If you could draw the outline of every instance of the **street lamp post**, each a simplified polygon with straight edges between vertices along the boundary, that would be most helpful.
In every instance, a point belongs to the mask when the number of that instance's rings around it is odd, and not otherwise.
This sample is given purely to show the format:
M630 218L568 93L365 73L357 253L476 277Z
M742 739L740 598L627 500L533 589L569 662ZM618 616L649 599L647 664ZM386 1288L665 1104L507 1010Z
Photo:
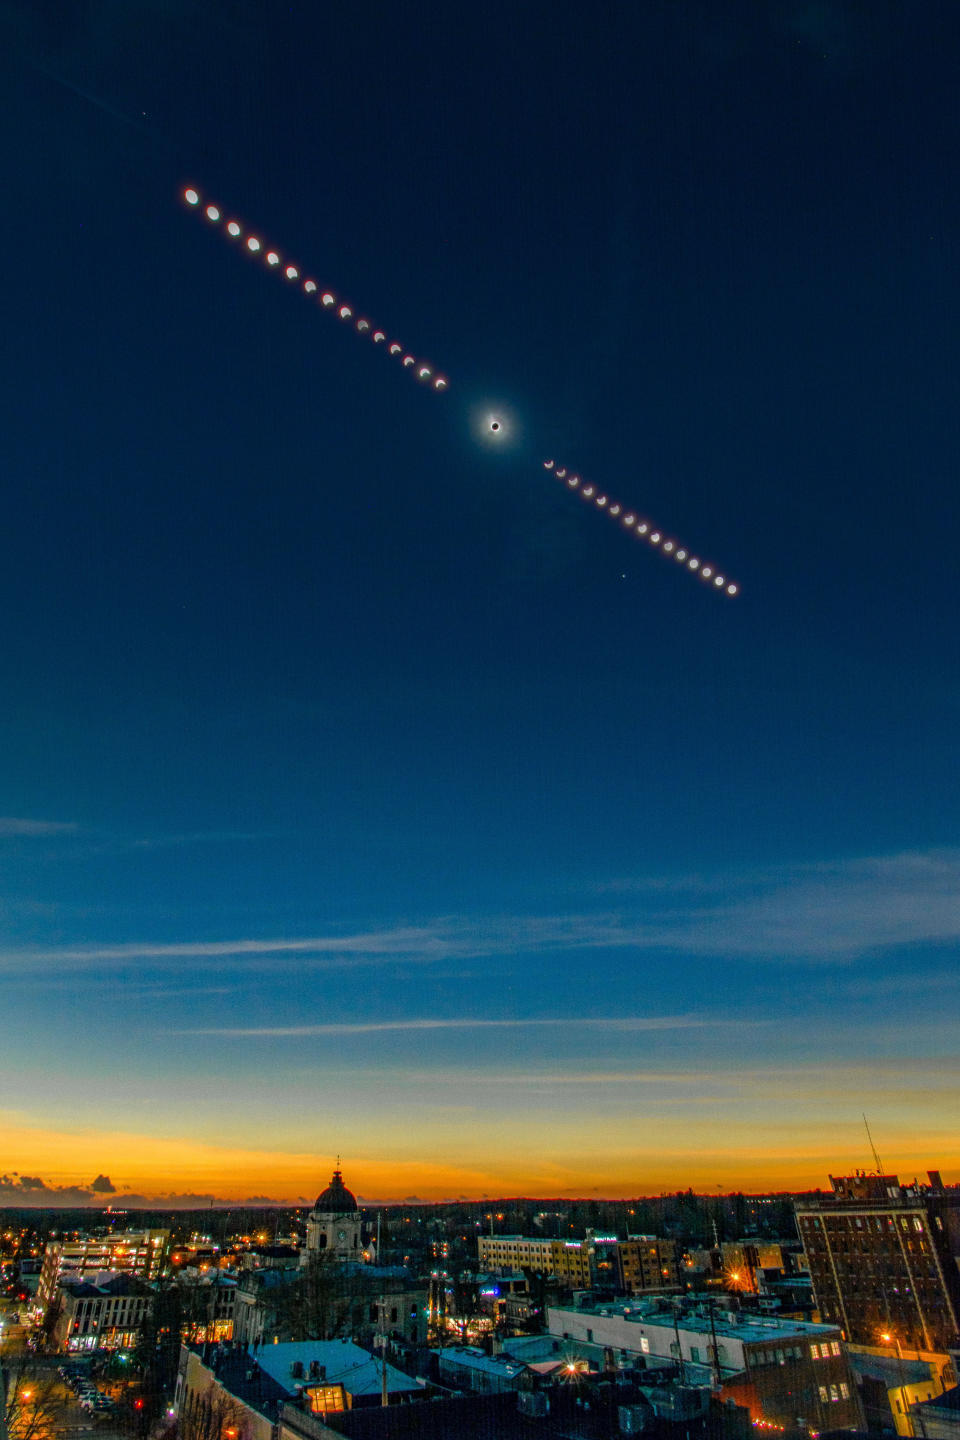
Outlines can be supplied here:
M916 1431L906 1394L902 1347L898 1336L885 1332L881 1337L885 1342L894 1344L897 1358L898 1374L900 1384L901 1404L905 1420L909 1427L909 1434L915 1437ZM919 1421L922 1440L927 1440L924 1419L918 1403L918 1410L916 1414Z

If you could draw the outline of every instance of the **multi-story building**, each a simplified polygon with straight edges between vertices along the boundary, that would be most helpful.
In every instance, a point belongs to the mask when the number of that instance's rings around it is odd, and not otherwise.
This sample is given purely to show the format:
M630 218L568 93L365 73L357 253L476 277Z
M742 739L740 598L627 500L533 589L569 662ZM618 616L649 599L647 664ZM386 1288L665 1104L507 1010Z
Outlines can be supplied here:
M481 1235L477 1235L478 1259L481 1269L503 1271L528 1268L546 1273L550 1271L554 1254L559 1252L563 1242L542 1238L528 1238L517 1235Z
M308 1266L311 1256L321 1252L340 1261L359 1262L363 1257L362 1217L356 1198L343 1183L342 1173L338 1167L334 1171L329 1185L320 1193L307 1220L306 1244L301 1255L301 1263Z
M170 1234L169 1229L148 1229L111 1234L107 1236L74 1240L51 1240L46 1245L36 1297L36 1307L39 1314L44 1314L53 1300L62 1279L83 1280L110 1273L135 1276L148 1281L157 1278L163 1271L169 1250Z
M385 1397L395 1403L424 1396L424 1386L349 1340L271 1344L252 1354L232 1348L216 1348L205 1362L195 1348L182 1347L173 1402L180 1434L192 1440L215 1436L236 1436L240 1440L271 1440L280 1433L278 1418L282 1413L286 1432L299 1436L329 1436L332 1432L321 1424L325 1415L366 1406L380 1407Z
M265 1344L292 1342L297 1334L310 1333L327 1336L349 1335L367 1340L377 1335L417 1345L426 1342L430 1310L430 1284L413 1277L405 1268L345 1263L332 1266L328 1274L317 1277L313 1284L300 1268L250 1271L238 1277L234 1302L232 1335L236 1344L256 1349Z
M617 1255L619 1288L631 1294L679 1288L677 1249L675 1241L647 1235L631 1236L624 1242L618 1242Z
M800 1426L818 1431L860 1427L861 1415L855 1383L839 1327L755 1316L715 1305L648 1300L629 1304L547 1308L549 1334L560 1340L595 1347L596 1353L617 1364L647 1366L658 1362L675 1363L688 1383L709 1383L723 1397L749 1409L754 1420L795 1429Z
M853 1177L831 1178L832 1192L797 1202L797 1225L809 1267L819 1314L824 1321L840 1325L850 1342L876 1346L884 1337L903 1348L942 1353L960 1345L960 1271L960 1193L945 1191L938 1172L930 1171L928 1186L902 1186L895 1175L856 1173Z
M137 1344L142 1323L155 1296L150 1287L132 1275L116 1275L99 1285L86 1281L66 1282L59 1287L59 1309L54 1334L56 1349L73 1353L97 1350L119 1350L131 1348Z
M178 1270L174 1282L180 1291L181 1311L181 1336L187 1343L222 1341L232 1339L236 1304L237 1279L218 1270L208 1271Z
M572 1290L606 1287L634 1292L673 1289L678 1285L675 1242L648 1236L633 1236L622 1242L615 1236L588 1231L583 1240L564 1240L516 1236L477 1236L478 1259L482 1268L496 1271L531 1270L554 1276L563 1287Z

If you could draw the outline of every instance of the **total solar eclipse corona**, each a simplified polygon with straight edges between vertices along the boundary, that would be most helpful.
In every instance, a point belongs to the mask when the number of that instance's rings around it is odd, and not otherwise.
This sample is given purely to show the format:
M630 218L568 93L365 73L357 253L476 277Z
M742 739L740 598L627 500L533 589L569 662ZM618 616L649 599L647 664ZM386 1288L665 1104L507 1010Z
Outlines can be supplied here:
M260 261L297 287L307 300L383 352L420 383L441 394L450 386L446 376L364 315L357 312L354 305L306 274L298 263L283 259L280 253L234 218L224 221L224 210L214 202L204 203L197 188L188 187L182 191L182 200L252 259ZM565 488L615 520L624 531L673 561L678 568L705 583L714 592L731 598L739 594L740 586L713 563L704 560L647 518L552 459L543 460L543 469L565 484ZM507 409L474 408L473 413L474 434L488 447L507 448L518 430Z

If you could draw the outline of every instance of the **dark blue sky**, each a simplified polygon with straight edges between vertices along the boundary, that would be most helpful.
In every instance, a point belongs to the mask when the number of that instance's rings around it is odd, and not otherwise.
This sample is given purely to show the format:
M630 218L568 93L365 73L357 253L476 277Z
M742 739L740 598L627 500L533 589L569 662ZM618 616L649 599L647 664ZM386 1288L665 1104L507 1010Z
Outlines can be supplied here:
M440 7L86 2L70 14L9 0L0 9L6 184L0 674L0 967L16 1034L6 1152L66 1183L107 1168L148 1189L150 1141L183 1136L210 1154L168 1185L297 1194L299 1154L343 1153L360 1189L656 1188L662 1181L761 1183L765 1167L818 1182L823 1164L853 1164L864 1108L902 1165L960 1165L944 1107L957 1042L933 1019L957 1001L958 518L957 17L951 4L829 3ZM179 198L189 182L451 377L450 392L434 395L209 228ZM570 495L540 468L546 455L561 459L737 578L741 594L722 598ZM629 1115L590 1155L566 1153L562 1120ZM320 1098L308 1127L281 1134L274 1117L294 1084ZM508 444L480 444L474 418L493 406L513 420ZM67 1164L52 1136L81 1124L88 1150ZM490 1121L503 1080L514 1130ZM396 1102L371 1124L370 1093ZM703 1136L725 1132L709 1170Z

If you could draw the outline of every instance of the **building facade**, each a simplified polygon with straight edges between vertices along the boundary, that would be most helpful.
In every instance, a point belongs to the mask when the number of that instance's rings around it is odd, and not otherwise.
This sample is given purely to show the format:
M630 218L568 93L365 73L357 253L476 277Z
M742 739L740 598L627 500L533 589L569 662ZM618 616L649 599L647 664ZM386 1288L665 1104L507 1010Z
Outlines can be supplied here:
M77 1353L131 1349L137 1344L144 1319L153 1302L153 1291L145 1283L130 1275L117 1275L99 1285L86 1281L66 1282L59 1287L58 1314L53 1334L55 1347L59 1352Z
M301 1256L301 1262L308 1265L311 1256L322 1252L342 1261L361 1261L363 1253L362 1219L355 1196L344 1185L341 1171L338 1167L333 1173L330 1183L319 1195L307 1220L306 1246Z
M617 1245L617 1260L619 1280L619 1288L630 1294L676 1289L680 1287L678 1270L677 1247L674 1241L651 1236L633 1236Z
M516 1236L477 1236L478 1260L481 1268L500 1272L526 1269L553 1276L565 1289L580 1290L602 1287L634 1293L657 1290L670 1290L679 1286L675 1242L651 1236L633 1236L622 1242L615 1236L589 1231L583 1240L565 1240Z
M133 1275L149 1281L158 1277L166 1266L171 1232L167 1229L147 1229L113 1234L105 1237L49 1241L45 1249L36 1298L37 1313L44 1314L54 1299L61 1279L69 1275L73 1279L90 1279L96 1275L117 1274Z
M559 1340L592 1346L616 1365L676 1364L686 1383L712 1384L714 1391L748 1409L758 1423L820 1431L860 1427L862 1417L854 1379L839 1327L747 1315L711 1305L643 1301L625 1305L547 1308L548 1333Z
M945 1191L937 1171L929 1172L930 1186L901 1186L896 1175L868 1175L860 1171L851 1177L831 1178L832 1192L797 1202L797 1226L808 1263L818 1309L822 1320L841 1326L850 1342L875 1346L884 1337L906 1349L941 1353L959 1346L958 1321L960 1314L960 1194Z

